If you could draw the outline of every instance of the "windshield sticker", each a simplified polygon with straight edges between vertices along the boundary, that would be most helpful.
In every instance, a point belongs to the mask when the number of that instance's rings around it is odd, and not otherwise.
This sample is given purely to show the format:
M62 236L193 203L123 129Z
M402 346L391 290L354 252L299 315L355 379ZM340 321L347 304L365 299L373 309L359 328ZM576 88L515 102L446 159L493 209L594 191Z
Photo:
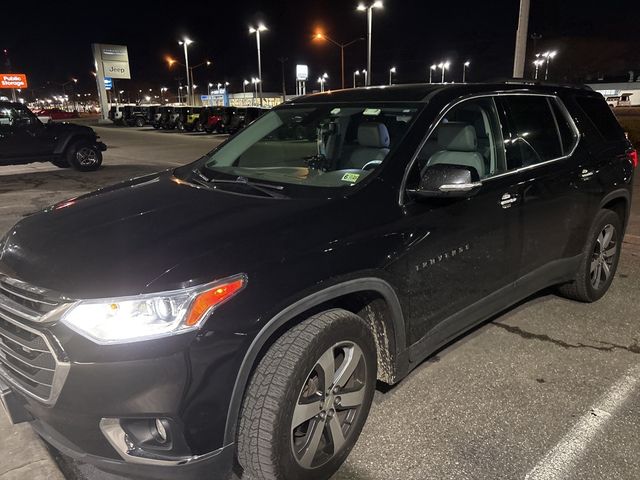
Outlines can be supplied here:
M380 115L382 109L368 108L364 110L363 115L377 116Z
M359 179L360 175L361 174L353 173L345 173L342 178L341 180L346 182L355 183Z
M330 113L335 116L339 114L341 110L340 108L334 108Z

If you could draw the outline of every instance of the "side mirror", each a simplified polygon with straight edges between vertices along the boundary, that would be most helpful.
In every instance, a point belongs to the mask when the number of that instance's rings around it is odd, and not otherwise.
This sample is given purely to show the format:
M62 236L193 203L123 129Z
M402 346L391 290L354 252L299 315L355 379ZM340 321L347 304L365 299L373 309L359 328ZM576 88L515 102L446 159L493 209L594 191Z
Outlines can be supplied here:
M482 185L477 171L474 167L448 164L437 164L427 168L424 173L417 189L407 191L411 196L418 199L437 198L466 198L475 195L480 189Z

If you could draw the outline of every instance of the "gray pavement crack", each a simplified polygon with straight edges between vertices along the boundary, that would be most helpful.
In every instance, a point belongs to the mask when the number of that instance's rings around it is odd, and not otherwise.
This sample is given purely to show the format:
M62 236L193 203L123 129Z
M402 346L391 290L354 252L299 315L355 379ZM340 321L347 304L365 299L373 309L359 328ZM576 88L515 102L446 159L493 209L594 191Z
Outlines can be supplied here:
M601 341L595 341L601 345L594 345L581 343L573 344L557 339L553 338L546 334L540 334L529 332L518 327L494 321L492 324L510 333L517 335L526 340L536 340L551 343L565 349L591 349L604 352L611 352L615 350L622 350L636 354L640 354L640 346L636 338L631 345L627 346Z

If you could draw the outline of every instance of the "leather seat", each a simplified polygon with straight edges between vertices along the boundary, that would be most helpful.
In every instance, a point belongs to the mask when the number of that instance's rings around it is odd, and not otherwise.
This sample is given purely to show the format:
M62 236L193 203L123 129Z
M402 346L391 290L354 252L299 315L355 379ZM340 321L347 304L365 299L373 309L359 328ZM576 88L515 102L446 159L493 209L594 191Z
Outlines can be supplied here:
M375 161L382 161L389 154L390 138L387 127L383 123L373 122L359 124L358 131L358 146L351 154L343 168L348 169L361 169L370 162Z
M468 124L456 122L443 123L438 129L437 135L440 151L432 155L426 167L438 164L447 164L467 166L475 168L482 179L486 174L484 160L483 156L478 151L478 142L475 128Z

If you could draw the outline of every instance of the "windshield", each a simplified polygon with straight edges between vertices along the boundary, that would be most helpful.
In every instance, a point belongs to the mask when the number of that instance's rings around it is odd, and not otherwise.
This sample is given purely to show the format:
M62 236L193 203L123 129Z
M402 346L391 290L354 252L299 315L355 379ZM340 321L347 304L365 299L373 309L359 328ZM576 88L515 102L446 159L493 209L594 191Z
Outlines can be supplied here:
M269 112L220 148L205 157L203 166L208 176L216 177L220 174L282 184L291 184L313 187L330 187L335 188L352 186L360 182L378 168L408 130L420 109L417 105L350 105L345 106L327 105L296 106L280 108Z

